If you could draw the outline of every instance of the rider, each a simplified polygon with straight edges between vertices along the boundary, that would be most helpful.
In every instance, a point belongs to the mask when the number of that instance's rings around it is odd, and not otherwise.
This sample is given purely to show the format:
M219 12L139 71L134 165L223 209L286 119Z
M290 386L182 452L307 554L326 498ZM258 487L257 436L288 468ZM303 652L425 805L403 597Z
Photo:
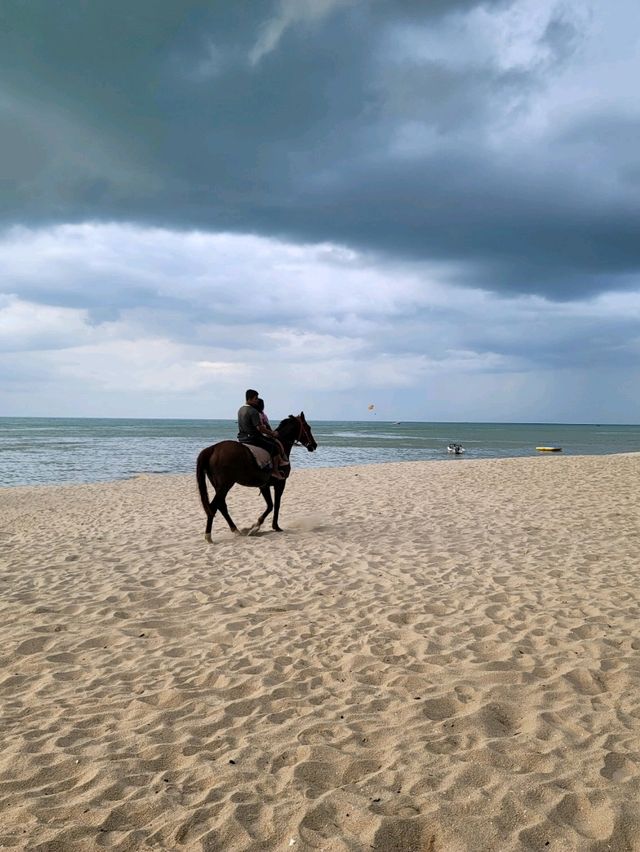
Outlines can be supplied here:
M268 451L272 458L272 476L276 479L285 479L284 475L280 470L280 450L275 440L273 431L262 423L258 406L259 393L253 389L248 389L245 394L246 404L240 407L238 414L238 441L260 447Z
M290 465L283 445L278 436L278 432L273 430L267 415L264 409L265 407L264 401L262 398L258 398L255 408L256 407L260 415L261 423L269 430L269 434L273 437L279 449L279 467L289 467Z

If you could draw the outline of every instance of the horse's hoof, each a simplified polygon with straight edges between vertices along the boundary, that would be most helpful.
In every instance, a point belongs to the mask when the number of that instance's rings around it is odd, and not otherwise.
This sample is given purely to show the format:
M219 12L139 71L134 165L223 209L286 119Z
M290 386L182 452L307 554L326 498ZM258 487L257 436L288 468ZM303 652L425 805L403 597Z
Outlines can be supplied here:
M205 541L209 542L207 543L212 543L212 538L210 533L205 533Z
M260 530L260 526L259 524L255 524L247 530L247 536L251 536L252 535Z
M272 528L273 530L277 532L281 532L283 531L281 527L279 526L274 525Z

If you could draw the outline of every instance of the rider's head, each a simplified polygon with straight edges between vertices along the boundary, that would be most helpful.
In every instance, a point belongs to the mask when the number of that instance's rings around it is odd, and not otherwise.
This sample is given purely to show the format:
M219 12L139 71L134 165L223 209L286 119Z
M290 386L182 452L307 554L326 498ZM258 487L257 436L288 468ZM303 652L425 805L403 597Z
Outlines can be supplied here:
M265 407L264 400L258 397L258 398L255 403L255 407L259 412L263 412Z
M259 395L258 391L251 389L247 389L245 393L245 399L248 404L255 404L256 400L258 399Z

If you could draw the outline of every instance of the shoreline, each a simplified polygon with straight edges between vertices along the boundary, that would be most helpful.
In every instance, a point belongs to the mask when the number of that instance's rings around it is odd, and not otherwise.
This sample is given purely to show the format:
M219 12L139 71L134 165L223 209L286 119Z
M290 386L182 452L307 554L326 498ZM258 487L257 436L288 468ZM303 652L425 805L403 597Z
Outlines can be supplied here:
M640 511L637 505L640 453L600 455L428 461L297 469L283 495L280 535L266 528L254 537L233 536L217 516L210 546L193 474L143 474L127 480L48 486L12 486L0 489L0 621L4 747L0 759L0 844L21 848L183 848L189 850L425 850L517 852L550 848L588 852L636 849L640 823L635 804L640 797L640 640L636 637L640 611ZM265 505L256 490L238 487L229 494L228 506L239 527L248 528Z
M377 468L382 466L436 464L470 464L522 462L545 458L564 459L587 459L596 458L605 459L628 456L640 456L640 451L635 451L574 455L564 452L539 454L527 456L479 458L446 456L436 459L366 462L349 465L335 465L304 467L297 467L294 463L291 476L309 472L342 470L346 469ZM76 482L0 485L0 492L23 489L38 489L42 488L53 489L72 488L86 486L109 486L142 478L160 479L164 477L175 478L195 476L195 461L193 472L163 472L143 471L123 478L106 480L90 480Z

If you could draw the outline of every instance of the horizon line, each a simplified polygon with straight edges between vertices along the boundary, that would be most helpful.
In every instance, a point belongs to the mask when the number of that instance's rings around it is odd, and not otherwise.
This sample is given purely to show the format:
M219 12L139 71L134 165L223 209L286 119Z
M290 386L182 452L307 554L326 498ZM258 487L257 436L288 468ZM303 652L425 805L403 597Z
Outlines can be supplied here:
M493 421L487 420L426 420L404 419L400 420L372 419L319 419L313 418L313 423L351 423L404 425L409 424L449 424L453 423L463 425L525 425L610 426L632 426L640 427L640 423L624 422L594 421L590 422L531 420L514 421L500 420ZM236 417L160 417L85 415L0 415L0 421L5 420L127 420L185 422L236 422Z

